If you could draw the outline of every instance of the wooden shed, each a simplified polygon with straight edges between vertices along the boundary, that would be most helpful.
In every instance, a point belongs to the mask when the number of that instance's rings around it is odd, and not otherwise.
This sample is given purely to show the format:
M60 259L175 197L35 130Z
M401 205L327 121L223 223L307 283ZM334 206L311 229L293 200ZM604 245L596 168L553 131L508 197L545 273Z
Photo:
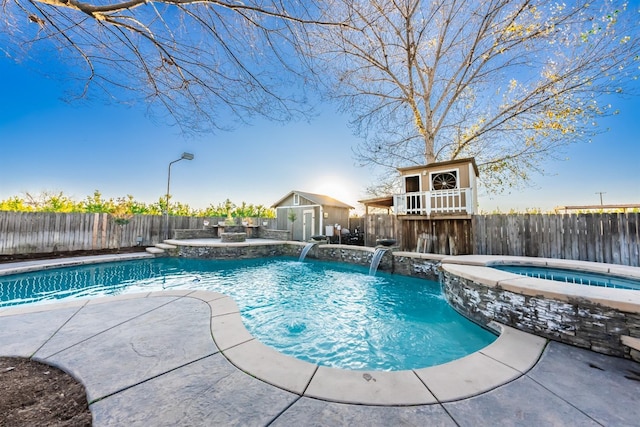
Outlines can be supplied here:
M401 187L397 193L372 199L360 200L366 207L365 226L366 245L373 245L376 239L393 237L399 241L399 246L404 250L416 250L420 252L436 251L437 253L455 255L472 253L471 228L472 217L477 211L477 202L478 168L473 158L466 158L428 164L399 168ZM369 208L393 212L393 220L389 221L384 215L369 215ZM462 236L459 242L451 237Z
M277 230L293 230L292 240L307 241L314 235L324 235L331 236L337 225L345 229L348 225L349 213L354 207L325 195L303 192L294 190L287 194L271 206L276 210L277 224ZM289 219L290 214L294 214L296 218L292 223Z
M431 218L459 216L468 217L476 213L477 209L477 184L478 170L474 158L467 158L435 163L426 165L397 168L401 175L402 185L401 192L394 195L359 201L364 204L368 212L369 207L378 208L393 209L394 214L401 216L414 216Z

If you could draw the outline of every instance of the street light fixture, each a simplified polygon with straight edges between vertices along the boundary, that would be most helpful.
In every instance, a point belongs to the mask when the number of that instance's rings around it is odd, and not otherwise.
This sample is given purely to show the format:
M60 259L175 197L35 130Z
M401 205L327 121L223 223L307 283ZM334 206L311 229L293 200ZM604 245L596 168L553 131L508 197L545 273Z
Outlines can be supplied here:
M167 188L166 195L165 217L165 221L164 238L167 239L169 238L169 207L170 189L171 167L173 164L182 160L193 160L195 156L191 153L183 152L180 158L169 163L168 170Z

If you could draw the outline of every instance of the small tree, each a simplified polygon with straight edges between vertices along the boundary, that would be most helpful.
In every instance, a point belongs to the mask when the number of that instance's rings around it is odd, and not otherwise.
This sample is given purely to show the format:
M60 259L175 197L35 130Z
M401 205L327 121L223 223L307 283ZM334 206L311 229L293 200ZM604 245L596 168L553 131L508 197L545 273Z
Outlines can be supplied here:
M296 221L297 217L296 213L291 208L288 213L288 219L291 223L291 238L293 241L293 232L294 222Z

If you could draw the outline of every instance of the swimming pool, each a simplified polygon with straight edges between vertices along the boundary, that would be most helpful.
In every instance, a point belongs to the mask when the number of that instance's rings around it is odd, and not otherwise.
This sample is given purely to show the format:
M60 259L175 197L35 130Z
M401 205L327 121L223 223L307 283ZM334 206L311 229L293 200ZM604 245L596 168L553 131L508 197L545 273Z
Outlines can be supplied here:
M431 281L381 273L374 277L364 267L315 261L301 263L293 259L283 258L228 261L175 258L147 260L95 265L0 277L0 306L49 301L56 299L90 297L167 289L203 289L221 292L233 298L240 308L245 327L259 340L285 354L320 365L350 369L401 370L437 365L459 358L485 347L495 340L495 336L457 313L443 299L439 284Z
M570 283L589 286L594 286L610 288L640 290L640 281L636 280L619 277L612 275L581 271L547 267L533 266L495 265L491 265L492 268L524 276Z

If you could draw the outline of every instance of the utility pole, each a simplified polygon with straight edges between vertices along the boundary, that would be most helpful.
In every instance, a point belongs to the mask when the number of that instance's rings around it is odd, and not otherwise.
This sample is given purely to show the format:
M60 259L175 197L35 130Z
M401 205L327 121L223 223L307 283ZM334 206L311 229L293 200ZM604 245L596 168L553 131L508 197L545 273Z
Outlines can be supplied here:
M602 207L603 203L603 200L602 195L607 193L605 192L597 192L594 194L599 194L600 200L600 204Z

